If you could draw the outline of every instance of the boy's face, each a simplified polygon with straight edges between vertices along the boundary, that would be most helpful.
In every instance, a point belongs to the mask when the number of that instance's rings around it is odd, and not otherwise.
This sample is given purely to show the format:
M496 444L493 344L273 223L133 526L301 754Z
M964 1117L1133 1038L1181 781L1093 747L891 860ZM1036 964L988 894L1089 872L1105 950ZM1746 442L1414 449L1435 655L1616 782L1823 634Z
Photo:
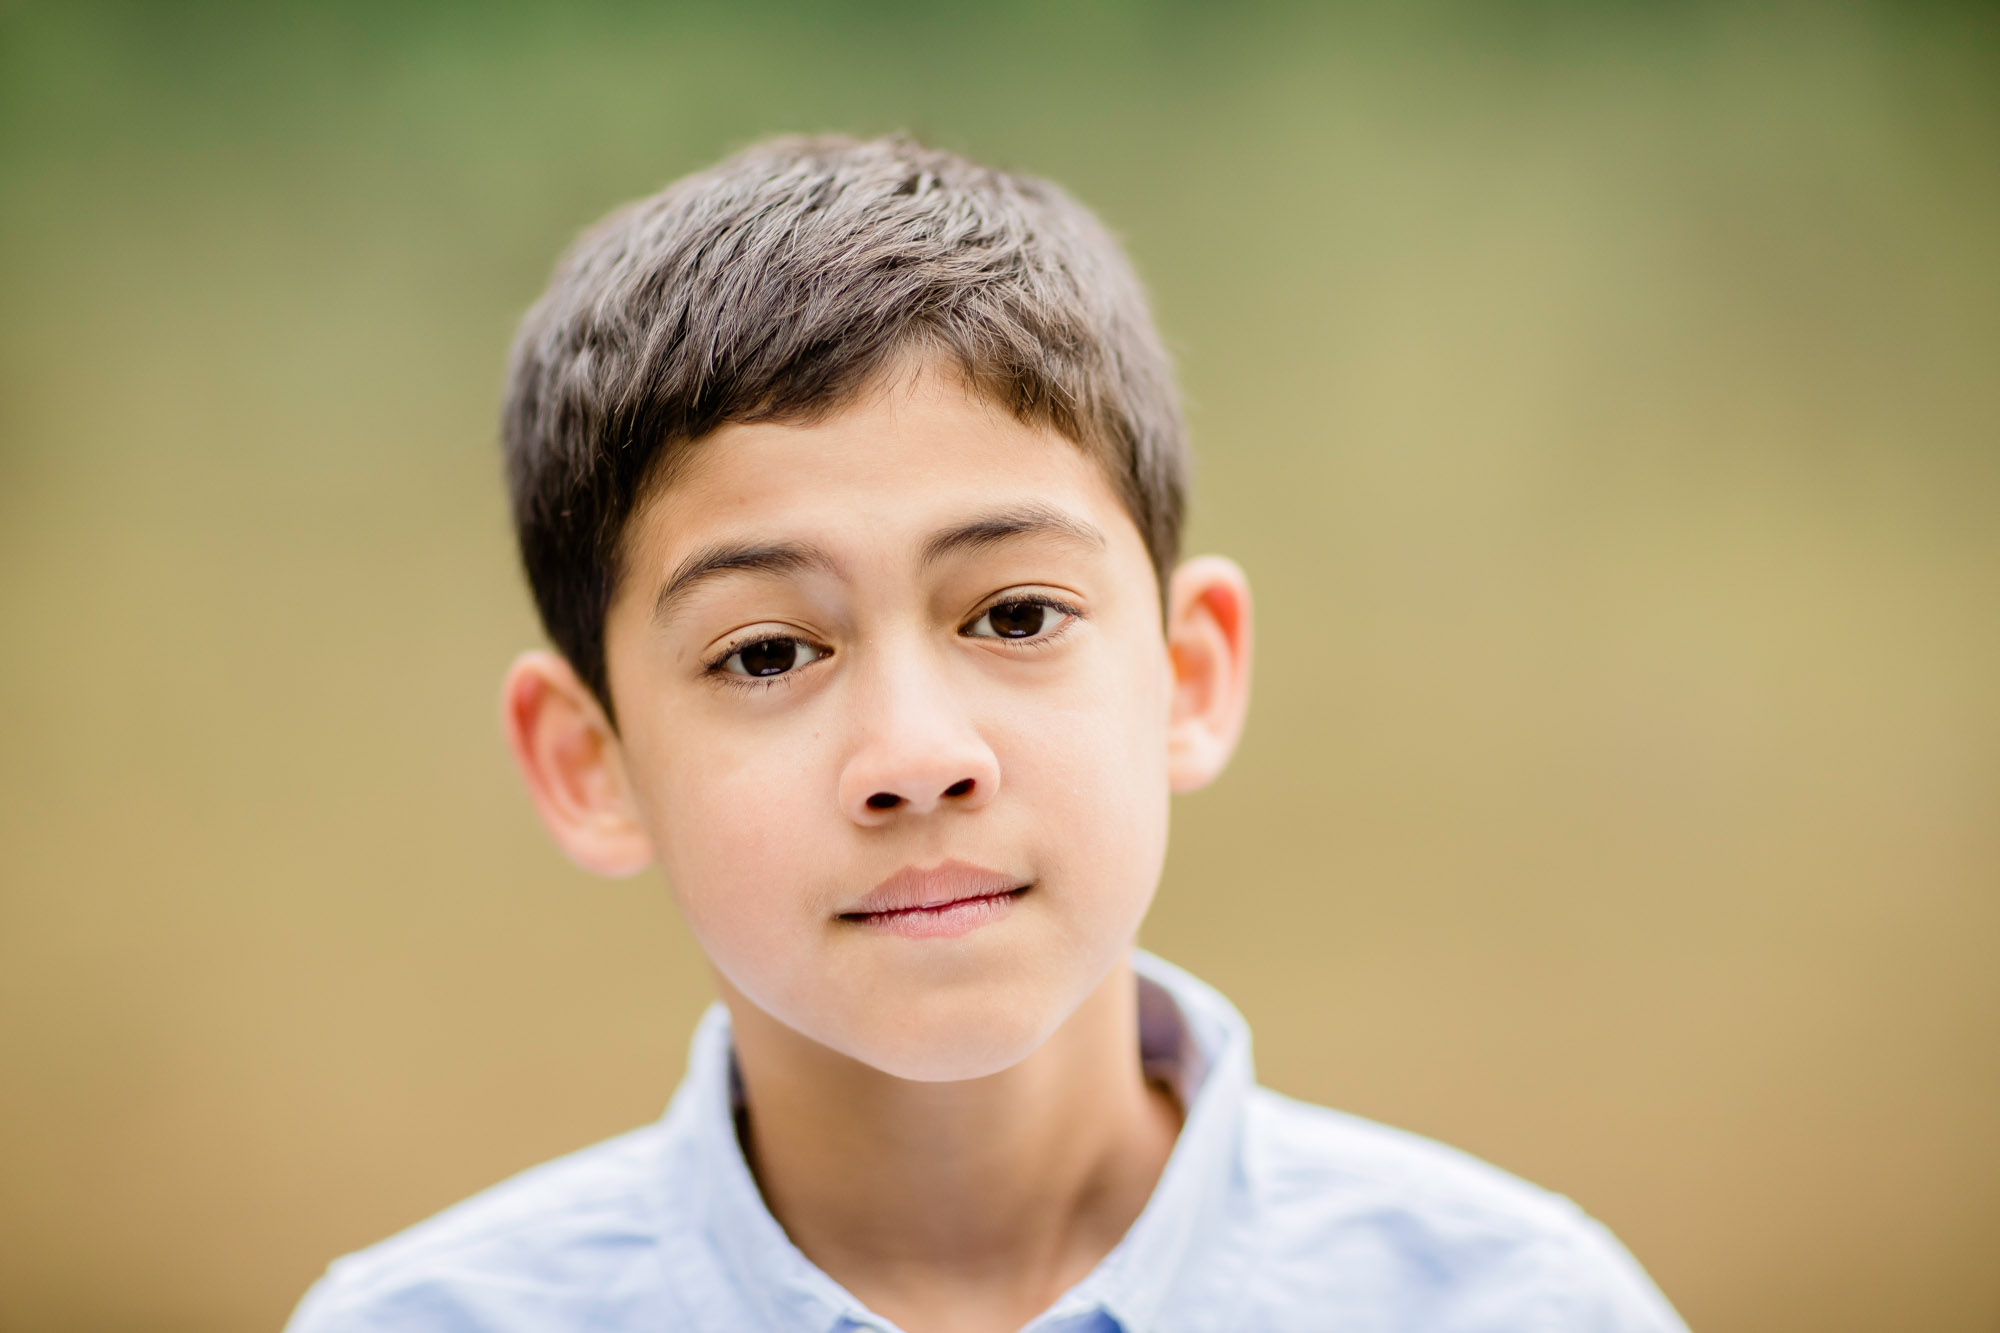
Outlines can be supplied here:
M1156 576L1138 531L1097 463L1061 435L1026 424L969 393L950 373L916 369L814 425L730 424L702 443L679 474L635 513L605 637L610 688L620 717L607 780L648 850L660 860L696 937L729 989L816 1042L896 1076L929 1080L977 1077L1007 1067L1038 1048L1108 974L1132 943L1163 866L1171 785L1197 785L1173 767L1169 732L1185 691L1163 634Z

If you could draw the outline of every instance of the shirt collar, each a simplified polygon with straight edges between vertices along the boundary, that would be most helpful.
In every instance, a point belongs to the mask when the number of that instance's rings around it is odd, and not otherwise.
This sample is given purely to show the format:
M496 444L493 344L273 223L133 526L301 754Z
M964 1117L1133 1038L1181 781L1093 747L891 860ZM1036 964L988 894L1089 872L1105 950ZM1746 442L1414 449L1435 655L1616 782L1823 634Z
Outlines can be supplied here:
M1248 1093L1254 1081L1248 1028L1227 999L1189 974L1144 951L1134 951L1133 964L1139 978L1140 1044L1149 1071L1169 1079L1187 1111L1174 1150L1147 1204L1119 1244L1081 1283L1053 1306L1049 1315L1060 1316L1097 1306L1106 1310L1127 1333L1163 1333L1209 1327L1227 1315L1249 1259L1244 1118Z
M1139 981L1139 1041L1148 1072L1172 1085L1187 1112L1174 1150L1148 1202L1123 1239L1089 1275L1055 1302L1030 1328L1055 1328L1099 1310L1128 1333L1166 1333L1205 1326L1237 1284L1249 1253L1240 1220L1246 1179L1243 1157L1243 1113L1253 1079L1247 1026L1225 998L1187 973L1137 949L1132 958ZM686 1076L668 1111L662 1205L699 1243L667 1246L669 1266L701 1264L704 1251L766 1326L826 1332L855 1327L891 1328L807 1259L768 1212L741 1152L734 1118L740 1099L726 1011L717 1003L706 1012L695 1032ZM713 1287L715 1271L691 1275L694 1287Z

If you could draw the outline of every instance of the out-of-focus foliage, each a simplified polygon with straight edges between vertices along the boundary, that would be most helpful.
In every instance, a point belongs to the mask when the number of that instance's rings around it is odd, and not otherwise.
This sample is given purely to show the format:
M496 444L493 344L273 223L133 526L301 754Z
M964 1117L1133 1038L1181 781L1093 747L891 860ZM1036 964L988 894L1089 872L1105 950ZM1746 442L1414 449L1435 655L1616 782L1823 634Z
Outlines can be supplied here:
M1702 1330L1992 1330L2000 1306L2000 308L2000 27L1990 6L1592 4L1312 5L13 4L0 6L0 626L0 1329L269 1330L323 1263L511 1171L657 1114L708 982L657 880L592 883L559 861L518 794L492 721L499 671L536 634L513 568L491 439L504 345L565 238L612 205L772 131L901 129L1066 182L1128 239L1181 361L1202 456L1193 543L1240 556L1262 598L1258 700L1240 764L1216 791L1184 802L1149 944L1218 983L1247 1010L1275 1086L1442 1137L1573 1195L1617 1228Z

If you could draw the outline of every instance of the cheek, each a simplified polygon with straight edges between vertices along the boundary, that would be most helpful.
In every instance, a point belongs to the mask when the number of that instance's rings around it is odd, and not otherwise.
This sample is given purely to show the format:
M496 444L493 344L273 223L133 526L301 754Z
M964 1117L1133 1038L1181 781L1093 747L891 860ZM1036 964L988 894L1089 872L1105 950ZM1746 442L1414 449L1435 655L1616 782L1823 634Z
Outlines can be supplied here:
M1167 761L1167 681L1164 658L1138 651L1095 664L1061 710L1036 712L1013 737L1014 763L1002 762L1003 780L1014 786L1014 795L1031 808L1045 848L1068 881L1091 889L1080 897L1080 908L1093 922L1142 913L1157 882L1164 856L1169 800Z
M742 960L770 957L785 932L797 927L802 886L812 886L824 838L810 835L830 813L808 774L818 766L820 758L797 738L714 737L693 726L680 728L647 759L653 781L641 799L663 870L691 929L714 962L733 973Z

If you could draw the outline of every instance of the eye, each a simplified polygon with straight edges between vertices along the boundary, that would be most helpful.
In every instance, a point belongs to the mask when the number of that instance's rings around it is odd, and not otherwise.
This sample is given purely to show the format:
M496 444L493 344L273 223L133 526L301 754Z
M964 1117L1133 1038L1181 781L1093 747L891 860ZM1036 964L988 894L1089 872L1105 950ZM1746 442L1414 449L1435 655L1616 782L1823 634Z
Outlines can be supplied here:
M785 637L772 637L743 645L731 653L718 664L718 669L726 674L756 678L767 678L781 675L824 656L825 651L800 639Z
M962 631L969 636L1021 640L1046 637L1058 629L1076 614L1069 609L1049 601L1034 599L1015 599L1000 602L991 606Z

